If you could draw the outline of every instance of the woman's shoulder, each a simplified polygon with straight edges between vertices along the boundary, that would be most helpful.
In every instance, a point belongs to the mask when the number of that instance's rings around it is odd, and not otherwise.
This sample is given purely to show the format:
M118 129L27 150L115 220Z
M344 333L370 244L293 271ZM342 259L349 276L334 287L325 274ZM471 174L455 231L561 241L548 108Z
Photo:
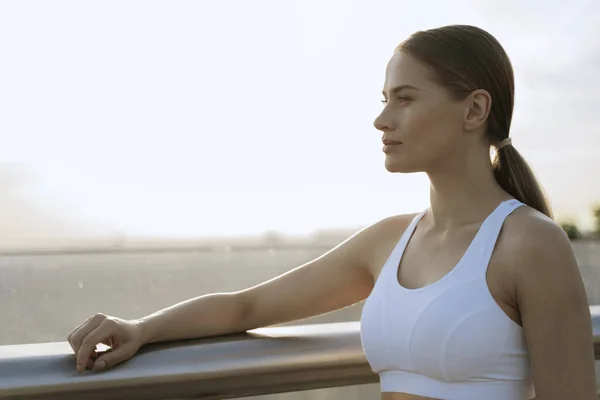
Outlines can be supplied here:
M502 234L505 244L514 252L533 251L537 251L558 245L571 244L564 230L552 219L530 206L525 205L519 207L508 216L505 221L502 228Z
M378 220L358 233L363 236L364 245L362 246L368 261L369 268L374 276L378 276L383 263L389 254L393 249L410 224L419 213L411 213L407 214L401 214L388 216Z
M388 216L384 218L379 220L373 224L373 227L382 233L389 233L389 231L397 232L406 230L410 224L421 212L416 212L414 213L400 214Z
M523 206L518 208L505 219L497 246L504 265L513 271L517 280L539 278L539 274L555 274L559 276L564 273L566 265L576 266L574 255L570 240L559 224L544 214L528 206Z

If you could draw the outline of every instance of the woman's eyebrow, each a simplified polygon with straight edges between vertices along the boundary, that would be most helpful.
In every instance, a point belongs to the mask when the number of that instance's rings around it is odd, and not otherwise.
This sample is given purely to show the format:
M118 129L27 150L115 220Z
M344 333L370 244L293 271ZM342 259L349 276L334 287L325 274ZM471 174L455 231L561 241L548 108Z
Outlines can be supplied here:
M405 84L406 85L402 85L394 87L389 91L391 95L397 94L399 92L403 90L409 89L416 90L420 90L420 89L414 86ZM383 90L382 93L385 97L386 95L385 90Z

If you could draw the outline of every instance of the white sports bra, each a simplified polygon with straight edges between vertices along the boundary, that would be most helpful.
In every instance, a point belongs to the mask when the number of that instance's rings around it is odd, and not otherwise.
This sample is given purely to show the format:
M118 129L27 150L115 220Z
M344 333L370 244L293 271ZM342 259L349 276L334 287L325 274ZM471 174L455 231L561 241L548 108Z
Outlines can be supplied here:
M384 265L370 295L363 306L361 321L361 336L364 352L373 371L380 375L381 392L398 392L449 400L526 400L535 397L527 348L522 327L507 316L491 295L486 280L486 270L499 233L506 217L524 203L511 199L501 203L485 220L462 258L449 273L437 281L422 288L408 289L400 285L397 277L400 261L407 245L425 211L415 217L400 239Z

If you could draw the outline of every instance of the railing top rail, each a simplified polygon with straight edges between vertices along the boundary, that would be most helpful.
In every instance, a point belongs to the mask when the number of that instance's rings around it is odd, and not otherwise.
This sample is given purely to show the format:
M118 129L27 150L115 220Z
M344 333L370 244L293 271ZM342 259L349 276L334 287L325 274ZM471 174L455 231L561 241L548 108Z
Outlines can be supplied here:
M0 347L0 398L57 399L120 399L161 399L184 398L218 399L328 387L377 382L377 376L370 371L361 348L358 322L261 328L242 334L195 340L147 345L137 355L118 367L102 372L76 373L74 354L67 342L4 346Z

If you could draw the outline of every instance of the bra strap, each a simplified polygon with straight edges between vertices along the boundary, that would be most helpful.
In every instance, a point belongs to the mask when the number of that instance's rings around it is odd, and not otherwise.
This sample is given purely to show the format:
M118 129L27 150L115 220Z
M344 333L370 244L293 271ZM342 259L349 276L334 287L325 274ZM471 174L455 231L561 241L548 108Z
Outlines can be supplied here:
M504 202L492 213L481 228L484 234L482 239L480 265L484 266L484 271L486 271L495 247L498 238L505 220L513 211L524 204L518 200L512 199Z

